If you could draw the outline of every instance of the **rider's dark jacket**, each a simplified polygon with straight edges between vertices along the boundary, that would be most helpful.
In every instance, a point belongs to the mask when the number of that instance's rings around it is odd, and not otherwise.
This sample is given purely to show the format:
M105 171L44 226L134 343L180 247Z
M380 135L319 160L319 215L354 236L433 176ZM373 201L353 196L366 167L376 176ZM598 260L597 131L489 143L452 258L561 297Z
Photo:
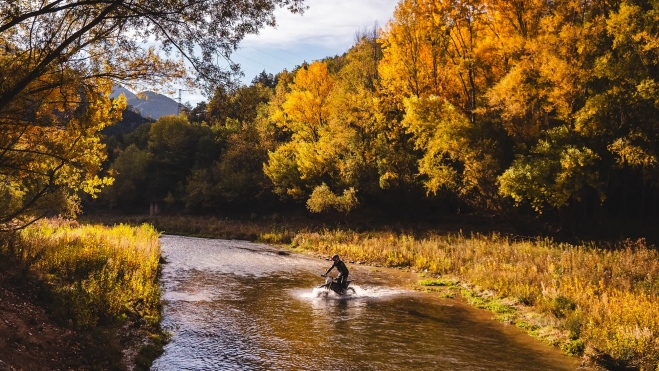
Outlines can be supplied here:
M337 268L340 274L340 276L347 277L349 273L349 272L344 262L340 260L338 260L327 270L326 274L330 272L332 269Z

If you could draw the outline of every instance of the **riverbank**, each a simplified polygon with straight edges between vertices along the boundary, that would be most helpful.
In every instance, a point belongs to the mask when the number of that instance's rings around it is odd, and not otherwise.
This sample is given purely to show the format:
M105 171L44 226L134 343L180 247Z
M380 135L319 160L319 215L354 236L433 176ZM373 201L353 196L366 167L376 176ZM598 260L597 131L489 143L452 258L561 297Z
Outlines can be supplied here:
M258 223L188 217L159 217L151 220L157 229L168 233L203 237L232 238L287 245L291 248L323 255L339 254L349 261L414 270L431 279L418 288L438 290L445 296L461 295L475 306L493 311L496 319L513 324L545 342L559 347L567 354L583 357L585 362L609 369L632 369L655 370L659 365L659 254L654 246L649 246L642 240L605 244L584 243L580 244L557 243L549 239L517 239L496 233L463 235L459 232L408 231L403 230L359 232L337 228L309 227L274 222ZM132 221L140 223L149 220L143 217Z
M148 370L152 360L160 354L165 337L160 329L160 291L158 281L160 252L157 232L150 226L131 227L123 225L110 228L101 226L80 226L73 222L51 221L39 223L17 233L4 233L0 241L0 334L0 370L54 370L59 369Z
M337 253L346 259L384 266L410 269L431 277L448 277L442 280L421 281L427 287L447 287L441 290L445 295L457 291L473 305L493 311L497 319L520 327L539 339L559 347L567 354L584 357L585 361L612 369L624 368L654 370L659 366L659 253L641 241L628 241L604 248L588 244L579 245L557 244L550 240L517 241L498 235L431 235L418 239L411 235L388 233L358 233L347 231L324 231L313 233L300 233L292 240L291 247L327 255Z

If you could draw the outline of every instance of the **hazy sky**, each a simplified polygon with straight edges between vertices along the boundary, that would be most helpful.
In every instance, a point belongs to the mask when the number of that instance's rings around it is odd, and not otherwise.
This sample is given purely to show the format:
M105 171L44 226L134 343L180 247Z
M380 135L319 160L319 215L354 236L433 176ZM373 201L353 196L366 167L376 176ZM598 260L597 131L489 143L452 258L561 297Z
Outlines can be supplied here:
M278 25L276 28L268 27L262 30L259 35L250 35L243 41L239 50L235 52L232 59L241 66L245 76L242 80L246 84L262 71L275 74L285 68L290 70L306 61L310 62L326 57L344 53L353 45L355 32L366 27L371 27L377 22L381 28L390 19L398 0L305 0L309 8L302 16L280 9L275 12ZM193 106L205 98L197 94L184 92L182 98L183 102L189 101Z

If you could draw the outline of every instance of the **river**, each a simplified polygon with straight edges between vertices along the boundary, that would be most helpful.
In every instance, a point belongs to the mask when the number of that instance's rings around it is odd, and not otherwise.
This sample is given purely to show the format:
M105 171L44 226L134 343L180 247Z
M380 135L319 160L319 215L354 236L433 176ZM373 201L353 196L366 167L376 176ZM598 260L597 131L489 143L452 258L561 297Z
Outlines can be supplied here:
M152 370L478 370L576 370L580 361L534 339L515 327L492 320L492 313L471 307L459 299L443 299L432 293L413 291L409 287L419 279L417 275L396 270L348 264L356 295L338 297L315 287L324 282L320 276L332 263L311 256L283 252L271 246L246 242L170 236L161 236L162 251L167 261L163 268L164 328L172 333L172 340L165 347L163 355L154 362Z

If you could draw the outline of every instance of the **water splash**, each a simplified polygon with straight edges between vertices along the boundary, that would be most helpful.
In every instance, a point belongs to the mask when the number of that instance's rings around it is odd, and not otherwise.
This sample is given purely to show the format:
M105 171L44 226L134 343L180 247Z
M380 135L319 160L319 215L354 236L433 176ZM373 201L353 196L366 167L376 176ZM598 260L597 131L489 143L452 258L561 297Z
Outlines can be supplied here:
M385 287L362 287L358 285L351 285L350 287L355 291L349 290L347 294L339 295L332 291L324 288L315 287L311 290L296 290L292 293L299 299L305 301L311 301L319 299L330 300L343 300L366 299L383 299L399 295L403 295L408 293L407 291L394 289Z

